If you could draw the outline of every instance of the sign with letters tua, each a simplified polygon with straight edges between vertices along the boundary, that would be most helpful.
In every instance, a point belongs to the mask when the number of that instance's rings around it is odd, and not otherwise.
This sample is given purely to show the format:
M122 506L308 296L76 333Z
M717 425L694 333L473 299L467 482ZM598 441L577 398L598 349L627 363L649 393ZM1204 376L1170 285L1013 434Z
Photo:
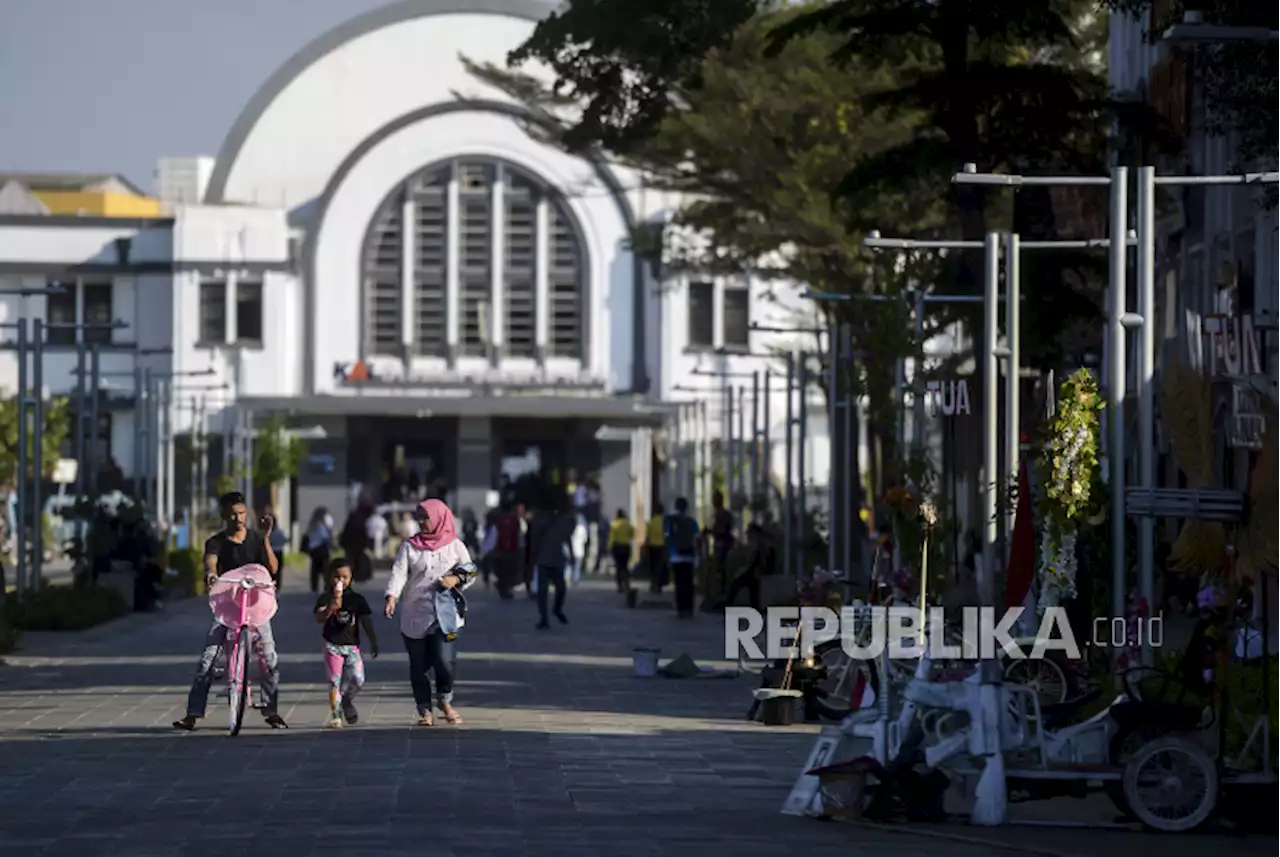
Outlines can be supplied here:
M940 414L944 416L967 415L971 414L970 398L966 379L950 380L931 380L926 382L926 410L930 416L936 416Z

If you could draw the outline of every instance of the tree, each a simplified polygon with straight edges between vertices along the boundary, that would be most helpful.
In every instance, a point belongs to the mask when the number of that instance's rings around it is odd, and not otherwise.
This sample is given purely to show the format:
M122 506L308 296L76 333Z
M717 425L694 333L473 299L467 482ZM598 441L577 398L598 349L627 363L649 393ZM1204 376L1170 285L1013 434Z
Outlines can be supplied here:
M273 417L262 425L254 442L253 479L255 484L265 484L269 486L271 506L277 508L277 489L278 483L296 474L306 454L306 443L302 439L290 434L283 418Z
M601 106L595 115L612 117L606 128L597 120L589 132L576 116L589 113L595 78L577 80L569 87L575 96L522 70L467 63L473 74L519 99L540 118L527 129L538 138L571 151L587 142L621 165L637 170L649 187L679 193L683 203L661 236L642 230L634 237L638 250L661 260L665 274L751 274L768 283L762 297L773 299L778 289L805 284L834 293L897 294L908 281L930 278L933 266L928 258L904 268L865 250L863 240L868 229L921 234L941 226L941 208L933 192L910 186L883 193L854 209L832 193L849 163L912 138L915 118L907 111L892 118L867 113L865 95L888 84L888 72L872 73L853 64L833 70L828 58L839 43L823 32L796 39L775 55L765 56L769 32L797 10L760 12L727 36L719 33L698 63L672 64L678 72L662 80L666 90L644 89L651 106L634 110L640 116L662 115L655 125L612 121L618 112ZM877 324L888 311L865 304L856 312L840 314L843 321L856 321L864 344L871 345L879 359L863 364L859 379L873 401L873 424L891 426L892 357L908 354L910 325ZM566 14L577 14L576 39L586 39L586 13L593 15L599 30L612 35L616 16L633 9L634 3L572 4ZM522 57L547 46L548 32L543 30L513 56ZM598 94L603 104L616 97L638 98L606 89ZM582 51L577 42L556 51Z
M51 474L60 456L60 450L67 437L70 424L70 408L66 398L55 398L45 404L41 452L45 479ZM19 414L18 401L16 397L0 401L0 484L15 484L17 477L20 447L18 442ZM28 463L32 462L35 447L33 433L28 433L27 444Z
M1274 41L1221 43L1200 46L1195 72L1202 89L1205 130L1216 136L1228 137L1234 135L1239 163L1235 169L1274 169L1277 162L1279 116L1277 82L1280 72ZM1165 28L1180 21L1185 11L1200 11L1207 23L1275 30L1280 26L1280 7L1254 0L1188 0L1159 5L1165 8L1158 20L1155 16L1156 0L1103 0L1103 4L1113 12L1148 21L1148 37L1154 42Z

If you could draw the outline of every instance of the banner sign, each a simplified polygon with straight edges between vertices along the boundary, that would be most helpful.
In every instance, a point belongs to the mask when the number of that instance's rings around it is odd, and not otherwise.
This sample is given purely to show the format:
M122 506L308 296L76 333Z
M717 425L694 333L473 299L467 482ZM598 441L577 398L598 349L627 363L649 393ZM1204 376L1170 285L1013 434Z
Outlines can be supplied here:
M400 360L377 361L367 359L351 362L335 362L333 374L334 380L340 386L357 389L412 390L415 394L443 398L474 396L478 387L506 395L599 395L607 385L602 378L552 378L540 372L518 372L507 369L494 369L486 372L460 374L452 370L425 368L417 370Z

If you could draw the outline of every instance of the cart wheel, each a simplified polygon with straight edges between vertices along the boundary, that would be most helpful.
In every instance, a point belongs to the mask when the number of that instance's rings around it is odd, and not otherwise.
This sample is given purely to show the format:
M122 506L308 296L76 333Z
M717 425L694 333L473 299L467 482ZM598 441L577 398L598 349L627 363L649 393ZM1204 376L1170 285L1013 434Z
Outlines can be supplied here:
M1051 656L1042 658L1013 660L1008 663L1004 671L1004 678L1007 682L1021 684L1031 689L1039 699L1041 706L1061 704L1076 694L1077 689L1074 677L1067 665Z
M1163 736L1142 746L1125 765L1123 780L1124 798L1132 814L1147 827L1162 832L1183 832L1192 830L1206 823L1216 810L1219 794L1219 778L1216 763L1202 747L1182 737Z

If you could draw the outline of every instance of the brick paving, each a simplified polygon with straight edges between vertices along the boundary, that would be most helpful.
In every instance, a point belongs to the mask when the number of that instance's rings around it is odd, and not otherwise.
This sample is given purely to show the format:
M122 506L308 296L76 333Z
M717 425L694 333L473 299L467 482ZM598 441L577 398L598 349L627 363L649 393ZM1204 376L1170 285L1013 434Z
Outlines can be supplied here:
M666 658L686 651L704 664L723 657L721 623L712 616L681 623L668 610L625 610L606 584L588 582L570 591L570 626L535 632L533 605L524 597L505 602L474 588L473 611L461 640L456 704L467 721L461 726L415 727L402 650L393 623L378 619L385 654L368 665L359 726L326 731L327 698L310 595L286 584L275 626L282 666L281 711L293 728L272 733L253 712L243 734L231 740L221 728L225 710L214 695L203 730L174 734L168 724L184 713L185 695L208 613L202 600L175 603L163 614L130 618L80 634L32 635L0 671L0 850L5 855L162 857L256 852L295 857L346 850L368 855L458 857L687 855L694 847L716 848L729 855L869 855L974 857L1002 853L1055 853L1101 857L1155 841L1132 834L1012 830L984 842L969 828L947 825L907 832L788 818L778 812L813 739L815 727L768 728L743 720L751 685L744 679L639 679L630 674L633 645L659 646ZM1160 843L1184 842L1205 854L1212 838L1163 838ZM360 587L369 597L378 595L380 580ZM1250 854L1237 840L1227 847Z

